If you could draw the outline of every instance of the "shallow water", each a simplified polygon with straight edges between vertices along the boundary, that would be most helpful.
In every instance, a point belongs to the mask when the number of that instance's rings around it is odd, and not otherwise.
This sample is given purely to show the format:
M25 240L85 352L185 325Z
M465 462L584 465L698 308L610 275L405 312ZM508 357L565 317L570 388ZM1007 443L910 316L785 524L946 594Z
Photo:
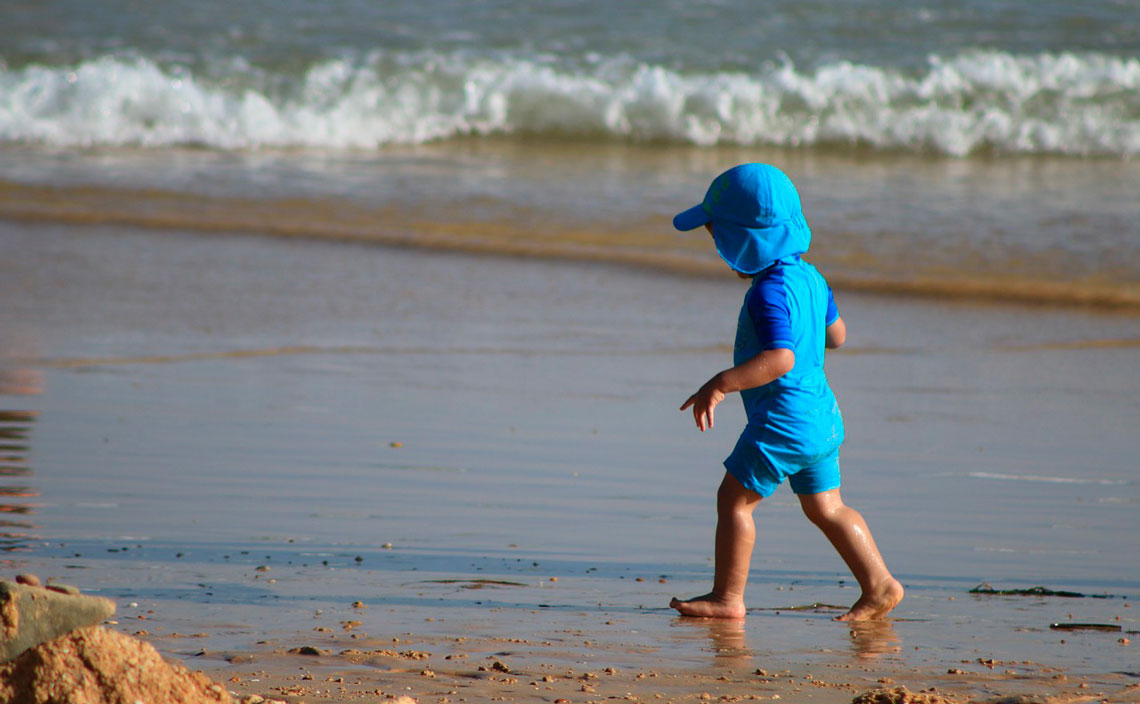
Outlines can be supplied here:
M836 284L848 291L1052 304L1079 304L1140 308L1140 214L1130 185L1140 179L1140 166L1131 161L1081 160L1046 157L946 160L907 154L837 153L765 149L611 145L557 140L490 140L390 149L375 153L218 153L169 150L99 150L87 152L8 149L0 163L0 216L20 221L68 224L113 224L143 228L364 241L442 249L635 264L659 270L699 274L720 273L724 266L701 238L673 232L670 217L701 198L711 176L736 163L761 160L781 166L796 181L814 237L810 256Z
M701 435L676 408L698 383L727 364L734 314L744 290L737 280L659 274L618 266L421 252L380 246L88 227L6 223L0 236L4 390L5 434L15 449L5 479L7 571L40 573L117 599L123 624L140 613L155 636L206 632L207 638L163 640L161 648L183 657L308 631L316 608L343 615L357 598L372 605L365 622L373 633L515 632L545 636L582 627L634 661L652 651L702 666L718 662L717 635L673 619L667 598L703 592L711 576L712 495L743 415L733 402L722 407L715 431ZM1140 590L1140 573L1131 555L1140 497L1135 471L1136 379L1119 371L1135 366L1140 319L1128 314L839 295L851 332L849 345L828 360L849 431L844 450L845 497L866 516L890 565L910 590L890 633L855 637L820 613L787 612L806 603L849 604L856 598L850 576L783 491L761 506L744 648L756 659L844 661L883 648L899 666L952 666L964 659L1026 660L1088 672L1135 671L1134 658L1112 633L1050 631L1052 621L1103 622L1139 629L1131 605ZM999 588L1045 586L1113 598L972 597L965 592L984 580ZM567 658L590 658L591 648L572 643Z

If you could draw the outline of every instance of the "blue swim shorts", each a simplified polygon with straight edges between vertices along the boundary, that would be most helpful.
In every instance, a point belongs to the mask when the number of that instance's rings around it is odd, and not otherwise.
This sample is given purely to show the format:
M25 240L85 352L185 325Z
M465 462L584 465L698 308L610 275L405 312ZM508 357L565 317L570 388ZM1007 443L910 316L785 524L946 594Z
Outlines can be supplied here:
M795 494L815 494L839 488L841 484L838 445L826 448L822 454L814 456L806 456L800 452L764 442L762 437L763 429L748 425L742 433L734 450L724 462L725 469L746 488L765 497L771 496L786 478Z

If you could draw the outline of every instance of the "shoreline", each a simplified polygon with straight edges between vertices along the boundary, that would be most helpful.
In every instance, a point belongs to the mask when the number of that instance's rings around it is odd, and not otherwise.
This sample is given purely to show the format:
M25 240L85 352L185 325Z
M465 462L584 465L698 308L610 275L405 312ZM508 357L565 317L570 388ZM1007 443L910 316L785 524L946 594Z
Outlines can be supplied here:
M0 220L31 227L118 228L219 237L267 238L540 261L620 267L660 274L712 280L724 277L725 265L694 243L672 237L666 218L637 223L620 233L628 243L617 247L605 242L619 233L615 223L576 223L560 228L546 227L542 238L531 239L528 226L496 221L411 220L390 208L370 209L349 201L257 200L149 190L43 187L0 182ZM839 291L907 300L950 301L979 305L1017 305L1133 316L1140 314L1140 289L1131 282L1090 275L1073 279L1012 273L999 276L947 270L933 263L910 274L879 262L879 270L867 269L862 255L851 253L831 256L812 253L804 257L826 271L829 282ZM162 203L161 214L148 212L154 199ZM202 212L210 212L213 219L203 219Z
M1032 305L1135 315L1140 309L1140 290L1133 275L1140 263L1132 198L1124 185L1134 181L1140 166L1131 162L1106 165L1060 159L931 159L911 154L822 153L776 148L603 145L570 141L481 139L385 149L375 153L288 153L228 155L175 149L171 160L161 151L102 149L66 158L29 148L20 154L27 166L0 170L0 220L6 228L184 233L216 241L265 237L314 245L333 242L434 252L606 265L710 280L725 273L725 266L702 239L674 232L670 220L675 211L703 193L709 177L733 162L768 161L784 168L796 180L815 239L809 257L838 289L902 299Z

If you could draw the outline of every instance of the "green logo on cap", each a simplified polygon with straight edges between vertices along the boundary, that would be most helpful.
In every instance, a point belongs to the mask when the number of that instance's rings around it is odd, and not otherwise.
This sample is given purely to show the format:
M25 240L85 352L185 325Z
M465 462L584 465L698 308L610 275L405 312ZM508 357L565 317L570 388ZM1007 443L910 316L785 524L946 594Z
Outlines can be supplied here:
M714 208L720 204L729 186L727 174L723 174L712 182L706 194L706 196L702 205L704 210L711 215Z

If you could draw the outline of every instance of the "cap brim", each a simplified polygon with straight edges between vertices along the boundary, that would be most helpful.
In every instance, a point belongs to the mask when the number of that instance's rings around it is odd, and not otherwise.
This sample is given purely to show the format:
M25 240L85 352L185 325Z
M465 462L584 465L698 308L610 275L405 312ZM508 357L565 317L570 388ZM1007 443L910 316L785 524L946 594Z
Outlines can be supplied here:
M702 226L712 221L712 217L705 210L702 203L680 213L673 218L673 226L680 231L689 231Z

